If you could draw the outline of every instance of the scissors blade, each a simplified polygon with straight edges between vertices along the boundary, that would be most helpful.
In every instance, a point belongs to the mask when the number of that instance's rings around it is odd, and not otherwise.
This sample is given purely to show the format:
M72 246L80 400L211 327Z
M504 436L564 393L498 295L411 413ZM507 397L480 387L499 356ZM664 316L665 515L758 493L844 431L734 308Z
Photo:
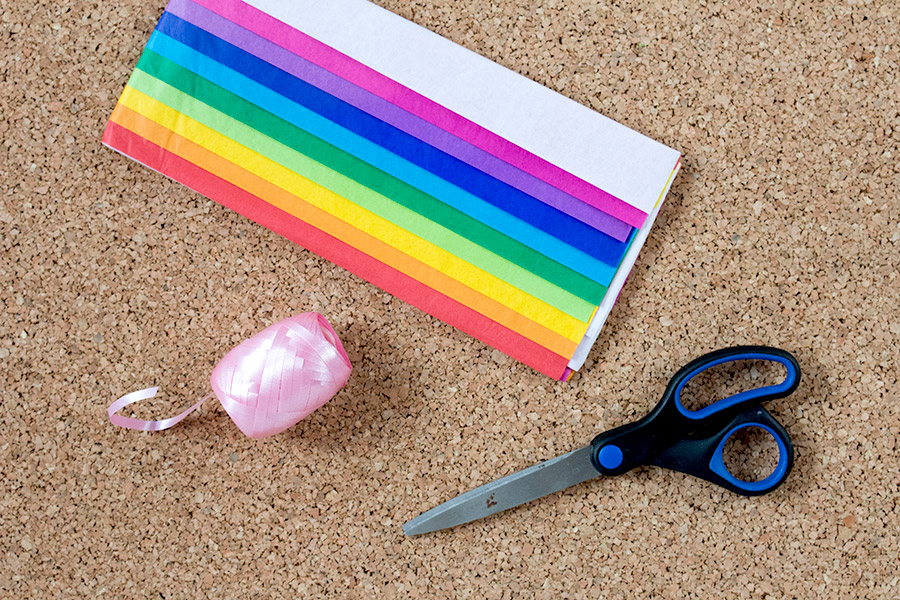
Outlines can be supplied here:
M599 476L600 474L591 464L591 445L546 461L489 483L465 493L426 512L404 524L403 531L409 536L427 533L469 522L525 503Z

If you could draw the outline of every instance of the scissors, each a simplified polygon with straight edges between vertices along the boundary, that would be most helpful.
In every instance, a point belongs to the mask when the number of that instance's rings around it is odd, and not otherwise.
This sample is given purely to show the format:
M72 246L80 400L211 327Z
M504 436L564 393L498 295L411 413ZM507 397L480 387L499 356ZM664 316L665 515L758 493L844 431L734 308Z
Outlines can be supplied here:
M650 465L678 471L703 479L743 496L757 496L771 492L784 482L792 467L794 452L790 437L781 424L759 404L765 401L786 397L796 390L800 377L799 363L790 353L776 348L757 346L740 346L715 351L694 360L678 371L670 381L660 401L652 411L640 420L605 432L595 437L589 445L489 483L461 495L426 512L404 524L402 529L406 535L419 535L469 522L511 508L597 477L621 475L639 466ZM697 375L715 366L741 360L771 361L785 366L786 376L781 383L744 391L720 400L700 410L688 410L682 403L681 394L686 384ZM760 481L750 482L735 478L725 466L723 453L727 440L737 432L750 427L757 427L769 433L776 441L779 453L776 467L772 473Z

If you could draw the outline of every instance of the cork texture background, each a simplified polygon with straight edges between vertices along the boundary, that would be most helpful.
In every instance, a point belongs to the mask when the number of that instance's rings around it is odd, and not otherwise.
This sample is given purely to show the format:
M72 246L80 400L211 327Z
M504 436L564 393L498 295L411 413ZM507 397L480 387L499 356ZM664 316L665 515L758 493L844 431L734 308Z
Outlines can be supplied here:
M585 367L568 385L548 379L230 211L101 146L102 129L162 9L163 1L67 2L0 0L0 596L7 598L851 598L900 597L900 411L897 362L900 345L900 75L900 10L894 2L605 2L585 0L380 1L388 8L683 152L683 167L628 283ZM795 353L805 373L799 391L768 406L794 437L796 468L782 489L750 500L676 473L645 467L619 478L592 481L477 523L412 539L402 536L401 523L458 493L579 446L598 433L646 414L678 367L706 351L735 343L767 343ZM235 344L279 319L310 309L325 314L340 334L356 367L349 383L330 403L284 434L260 441L246 439L215 400L172 430L151 435L110 426L105 406L127 392L158 384L163 393L134 411L144 419L173 415L207 393L212 366Z

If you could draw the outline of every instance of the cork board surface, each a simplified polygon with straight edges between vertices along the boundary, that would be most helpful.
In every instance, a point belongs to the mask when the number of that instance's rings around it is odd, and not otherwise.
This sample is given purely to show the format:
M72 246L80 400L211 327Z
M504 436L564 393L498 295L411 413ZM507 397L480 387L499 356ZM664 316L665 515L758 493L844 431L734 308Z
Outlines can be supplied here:
M382 5L685 153L683 168L627 286L586 366L568 385L549 380L239 216L99 145L102 129L163 7L162 1L54 2L4 2L0 17L0 308L0 596L12 598L811 598L887 598L900 596L900 411L897 362L900 345L900 118L898 114L900 9L892 3L640 2L622 6L579 0L381 1ZM401 522L467 489L582 445L599 432L645 414L679 366L705 351L737 343L765 343L793 351L805 372L799 392L769 406L794 437L796 469L778 492L751 501L679 474L646 468L615 479L593 481L475 524L407 540ZM285 434L257 442L244 437L215 401L171 431L151 435L115 428L106 419L105 406L122 394L158 383L165 393L137 410L142 417L170 416L207 392L211 367L234 344L279 319L308 309L325 313L343 339L356 368L348 386L328 404Z

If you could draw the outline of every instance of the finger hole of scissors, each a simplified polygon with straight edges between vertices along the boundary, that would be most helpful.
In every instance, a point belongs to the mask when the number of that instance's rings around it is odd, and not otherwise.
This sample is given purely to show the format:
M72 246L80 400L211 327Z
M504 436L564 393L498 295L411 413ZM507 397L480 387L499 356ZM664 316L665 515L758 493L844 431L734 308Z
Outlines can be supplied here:
M690 412L696 412L713 405L718 401L744 392L781 383L787 376L787 368L782 364L771 360L753 359L746 359L721 363L699 373L687 381L681 390L679 399L683 408Z
M716 473L737 487L750 492L760 492L776 486L786 475L788 464L788 451L780 437L768 426L757 423L744 423L732 429L723 437L714 454L709 466Z
M771 397L786 393L797 384L799 372L788 357L767 353L749 351L738 355L724 356L697 366L694 370L683 376L676 388L674 397L677 410L684 416L693 420L699 420L739 404L767 397ZM748 389L715 401L712 404L698 410L690 410L683 405L682 394L687 384L709 370L722 365L746 363L748 361L760 361L779 364L784 368L784 378L782 382L775 385L761 386L757 384ZM753 373L753 367L749 371L752 381Z
M723 461L728 472L741 481L752 482L762 481L772 473L777 466L779 455L779 449L775 438L766 430L755 426L751 426L734 431L727 439L723 448Z

